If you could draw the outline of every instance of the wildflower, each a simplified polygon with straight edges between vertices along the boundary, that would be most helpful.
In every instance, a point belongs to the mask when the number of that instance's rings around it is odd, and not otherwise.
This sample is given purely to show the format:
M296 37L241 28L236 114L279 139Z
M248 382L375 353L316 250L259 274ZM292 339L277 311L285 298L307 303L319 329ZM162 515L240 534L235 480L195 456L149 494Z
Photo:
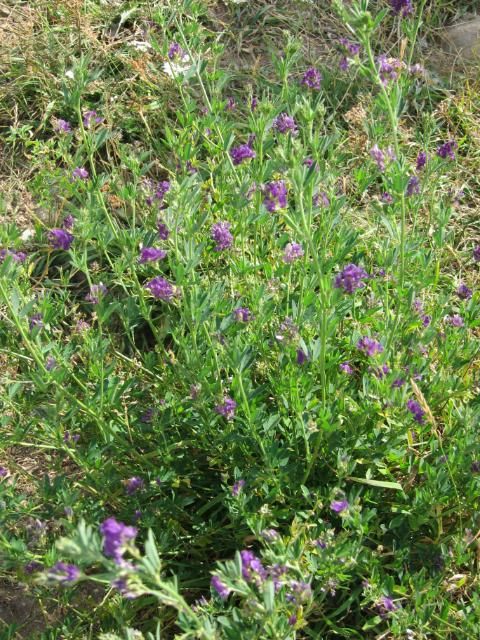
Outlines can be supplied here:
M103 122L103 118L98 116L97 112L94 110L89 110L84 113L83 118L83 123L86 128L90 128L92 125L99 124Z
M418 403L412 399L407 400L407 408L409 412L413 415L415 421L421 424L424 422L424 418L425 412Z
M437 155L441 158L446 159L447 157L453 160L455 159L455 152L458 147L458 143L452 139L447 141L440 145L437 149Z
M480 245L476 245L473 249L472 253L474 261L476 262L480 262Z
M464 325L464 321L463 319L460 315L456 314L452 315L454 316L448 316L450 315L445 316L445 322L450 325L457 328L465 326Z
M40 329L44 327L43 318L42 314L41 313L37 313L33 315L32 315L29 320L29 326L30 330L36 329Z
M232 159L234 165L240 165L244 160L256 158L256 154L254 150L247 144L242 144L236 147L235 147L230 150L230 155Z
M166 258L167 252L164 250L152 247L142 247L138 261L141 265L147 262L152 262Z
M361 49L361 45L358 43L353 42L347 39L342 37L339 41L341 45L346 51L346 52L352 56L355 56L359 54Z
M293 614L289 616L288 621L287 621L289 626L294 626L297 622L298 619L296 614Z
M68 231L70 231L73 227L75 222L75 218L72 214L68 214L64 219L62 223L62 228Z
M119 577L112 581L111 584L112 587L119 591L119 592L125 599L130 600L134 599L139 596L134 592L130 589L128 581L128 577Z
M304 72L302 79L301 84L313 90L319 90L321 86L322 76L320 72L314 67L311 67Z
M339 67L341 71L346 71L349 69L350 63L347 57L343 56L340 60L339 63Z
M290 342L294 340L298 337L298 328L293 322L291 318L288 317L280 324L279 331L275 337L280 342Z
M367 273L363 268L351 263L346 266L335 278L334 287L337 288L341 288L347 293L352 294L356 290L364 287L366 283L363 281L369 277Z
M427 156L426 152L423 151L418 153L416 161L416 167L417 171L418 171L424 168L426 164L427 160Z
M27 258L27 254L23 252L18 252L13 250L7 249L0 249L0 262L3 262L8 256L14 261L12 262L20 263L24 262Z
M54 125L54 131L58 133L70 133L72 130L71 124L67 121L62 119L56 119Z
M279 209L285 208L287 205L287 190L285 182L282 180L274 181L267 184L264 189L264 199L263 203L267 210L271 213Z
M227 111L231 111L235 110L236 106L236 104L234 98L230 96L227 100L226 107L225 107Z
M380 198L382 203L386 204L388 205L393 204L394 200L393 196L389 193L387 192L383 192Z
M90 292L85 296L85 300L93 304L99 304L101 298L108 293L108 288L102 283L97 284L93 284L90 288Z
M379 353L382 353L384 349L382 344L370 338L365 336L360 339L357 343L357 348L362 351L368 356L371 357Z
M234 318L239 322L247 323L253 320L253 316L250 310L246 307L237 307L233 312Z
M169 232L170 233L166 224L159 220L158 222L157 220L157 229L159 237L162 240L167 240L169 236Z
M61 562L57 562L48 572L48 576L50 579L58 581L60 584L65 585L76 581L80 576L80 569L74 565Z
M391 383L392 388L401 388L405 383L405 379L403 378L397 378L393 380L392 385Z
M415 77L420 78L424 77L426 73L425 69L421 64L417 63L408 67L408 71L409 75Z
M420 192L420 182L418 177L416 176L411 176L408 181L408 183L406 189L406 195L409 197L413 195L418 195Z
M240 479L236 481L235 481L232 487L232 488L231 492L233 497L238 497L238 496L243 489L245 485L245 481L244 479Z
M221 251L229 249L233 243L233 237L230 231L231 225L229 222L222 221L215 224L211 227L211 236L216 244L215 251Z
M0 466L0 479L1 479L5 478L8 474L8 469L2 466Z
M232 590L224 584L219 577L214 575L211 579L211 585L217 593L222 600L226 600Z
M341 513L345 511L349 508L349 504L347 500L343 499L344 500L333 500L330 504L330 509L336 513Z
M432 318L432 316L427 314L421 314L420 318L424 327L428 327L430 325Z
M74 236L66 230L58 228L56 228L49 231L49 239L54 249L58 249L69 250L70 247L74 239Z
M51 356L48 356L45 363L45 367L47 371L51 371L52 370L56 367L57 363L55 358Z
M393 13L398 16L399 15L402 17L407 17L413 13L413 8L411 0L390 0L390 3Z
M156 200L161 208L165 208L164 200L166 193L170 190L171 186L170 182L168 180L164 180L156 183L149 179L144 181L144 187L149 194L146 198L146 202L150 207Z
M134 527L125 525L124 523L117 521L113 516L104 521L100 527L100 532L103 537L103 551L106 556L111 557L117 566L126 566L127 564L123 557L123 555L129 543L134 541L138 530Z
M144 488L144 480L138 477L134 476L125 481L125 490L127 495L132 495L138 491Z
M277 530L272 528L268 529L262 530L260 535L268 542L272 542L278 539L279 538L279 534Z
M254 553L248 550L242 550L240 554L242 567L242 577L248 582L253 582L258 585L262 583L267 577L267 573L260 560Z
M354 372L353 368L351 366L348 362L342 362L344 363L340 363L339 368L342 372L348 375L352 375Z
M148 282L145 286L146 289L148 289L155 299L159 299L166 302L170 302L173 298L175 294L174 288L167 280L160 276L157 276Z
M257 109L258 105L258 101L257 97L253 96L250 103L250 108L253 112L254 111Z
M87 180L89 177L89 172L83 167L78 167L73 170L72 175L73 178L79 180Z
M376 163L379 170L383 173L385 170L385 155L383 151L379 148L376 143L370 150L370 155Z
M80 434L71 434L68 430L64 432L63 441L66 443L70 443L70 442L74 443L74 444L78 442L80 438Z
M294 118L286 113L281 113L274 119L273 123L273 127L277 132L281 134L285 134L291 132L294 136L297 132L296 124Z
M182 61L185 57L185 52L180 45L176 42L172 42L169 47L167 53L169 60L174 61Z
M30 560L24 567L24 569L27 574L31 574L39 571L43 569L43 565L39 562L34 560Z
M233 399L228 396L225 396L223 402L218 404L215 408L216 413L225 417L227 421L231 421L235 416L235 412L237 404Z
M395 58L387 58L386 54L381 54L383 55L378 56L377 60L379 77L383 85L387 85L390 81L394 81L398 78L399 72L405 65L399 60Z
M330 201L326 193L322 191L315 194L314 195L312 199L312 203L314 206L318 206L320 202L321 202L324 207L329 207L330 205Z
M379 367L375 368L372 368L371 371L376 378L382 379L387 375L390 373L390 369L388 365L384 364Z
M456 291L457 295L462 299L467 300L471 298L472 298L473 293L471 289L464 283L461 283L458 287Z
M309 599L312 595L311 585L308 582L292 580L289 584L289 586L292 591L286 595L287 601L292 602L301 602Z
M287 244L284 250L283 258L283 262L290 264L304 256L304 252L303 248L301 244L294 242L292 242Z
M297 364L301 366L302 365L306 362L307 362L309 358L308 355L303 349L299 348L296 353L296 358Z

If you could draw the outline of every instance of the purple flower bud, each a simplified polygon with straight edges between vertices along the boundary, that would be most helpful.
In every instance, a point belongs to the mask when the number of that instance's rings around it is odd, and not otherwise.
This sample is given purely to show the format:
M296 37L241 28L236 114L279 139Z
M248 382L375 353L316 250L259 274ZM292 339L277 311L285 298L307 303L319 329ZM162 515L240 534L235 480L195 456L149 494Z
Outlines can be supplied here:
M426 164L427 160L427 156L426 152L423 151L418 153L416 161L416 167L417 171L418 171L424 168Z
M138 477L134 476L125 481L125 491L127 495L133 495L138 491L144 488L144 480Z
M461 283L458 287L456 292L458 296L462 299L467 300L472 298L473 293L471 289L464 283Z
M413 415L415 421L423 425L425 412L418 403L412 399L407 400L407 408L409 412Z
M224 108L228 111L232 111L235 110L236 106L236 103L233 97L230 96L227 100L226 107Z
M245 480L243 479L239 479L233 484L231 492L233 497L238 497L238 496L243 489L245 485Z
M298 132L297 127L294 118L286 113L281 113L274 119L273 123L273 127L277 132L281 134L285 134L290 132L295 136Z
M242 550L240 554L242 566L242 577L248 582L253 582L258 585L262 583L267 577L267 573L260 560L249 550Z
M54 124L54 131L58 133L70 133L72 130L71 124L67 121L62 119L57 119Z
M473 249L472 255L475 262L480 262L480 245L476 245Z
M301 366L307 362L309 358L308 354L303 350L304 349L298 348L296 354L296 360L297 364Z
M455 159L455 152L458 147L458 143L452 139L440 145L437 149L437 155L441 158L446 159L447 157L453 160Z
M103 552L107 557L111 557L117 566L126 566L127 562L124 560L123 555L128 545L133 542L137 534L137 528L128 526L112 517L104 521L100 527L100 532L103 537Z
M93 304L99 304L100 300L108 293L108 288L102 283L98 283L100 284L95 284L91 285L89 293L85 296L85 300Z
M216 244L215 251L223 251L231 248L233 241L233 236L230 231L231 225L229 222L222 221L215 224L211 227L211 236L213 240Z
M47 371L51 371L52 370L56 367L57 363L55 358L51 356L48 356L45 363L45 367Z
M233 312L234 318L239 322L247 323L253 320L253 316L250 310L246 307L237 307Z
M362 351L368 356L371 357L384 351L383 345L380 343L370 338L365 336L360 339L357 343L357 348Z
M273 212L279 209L287 208L287 189L284 180L269 182L264 189L264 199L263 204L269 212Z
M37 329L42 329L44 326L42 313L37 313L33 315L32 315L29 320L29 326L30 330Z
M167 227L163 222L159 220L157 223L157 227L159 238L162 240L167 240L169 236L169 231Z
M251 111L255 111L257 109L258 105L258 101L257 97L253 96L250 103L250 107Z
M89 110L84 113L83 118L83 123L86 128L90 128L92 125L99 124L103 122L103 118L98 116L97 112L94 110Z
M62 224L62 228L68 231L71 231L73 227L75 222L75 218L72 214L68 214L64 219Z
M390 0L390 5L393 13L398 16L403 17L410 16L413 12L413 8L411 0Z
M225 417L227 421L233 420L235 416L235 412L237 404L233 399L228 396L225 396L223 402L218 404L215 408L216 413Z
M306 70L302 77L301 84L313 90L319 90L321 87L322 76L320 72L314 67L310 67L310 68Z
M6 478L5 477L9 474L8 469L2 466L0 466L0 479Z
M380 79L383 85L387 85L389 82L397 80L400 70L405 67L403 62L395 58L388 58L383 54L377 57L378 72Z
M150 291L151 295L155 298L166 302L170 302L174 298L175 294L174 288L167 280L160 276L157 276L148 282L145 286L146 289Z
M465 326L464 325L464 321L462 317L458 314L454 314L453 316L449 316L449 315L445 316L445 322L450 325L457 328Z
M147 262L152 262L164 259L168 253L164 250L153 247L142 247L138 261L141 265Z
M366 271L362 268L354 264L349 264L335 277L334 288L342 288L347 293L351 294L356 290L364 287L366 283L363 281L369 277Z
M222 600L226 600L231 592L231 589L224 584L219 577L214 575L211 579L211 585L216 592Z
M386 167L385 164L385 155L383 151L376 144L370 149L370 154L371 158L375 161L380 172L384 172Z
M255 151L247 144L241 144L240 146L234 147L230 151L230 155L232 159L234 165L239 165L248 159L252 159L256 157Z
M348 501L344 499L345 500L333 500L330 504L330 506L331 510L337 513L341 513L349 509L349 505Z
M339 367L342 372L348 375L352 375L354 372L353 368L351 366L348 362L342 362L344 363L340 363Z
M389 205L393 203L394 201L394 199L390 193L386 192L383 192L380 198L382 203Z
M339 41L340 45L344 48L347 53L352 56L355 56L359 54L361 49L361 44L357 43L351 41L346 38L342 37Z
M50 230L49 235L49 240L51 243L53 248L65 250L69 250L72 243L74 239L74 236L64 229L57 228Z
M416 176L411 176L408 181L408 183L406 189L406 195L409 197L413 195L418 195L420 192L420 182L418 177Z
M80 569L74 565L61 562L57 562L48 572L48 578L52 580L58 581L60 584L65 585L75 582L80 576Z
M304 256L304 252L303 248L301 244L294 242L292 242L287 244L284 250L283 258L283 262L290 264L303 257Z
M72 177L77 180L81 180L86 181L89 177L89 172L83 167L78 167L74 169L72 173Z

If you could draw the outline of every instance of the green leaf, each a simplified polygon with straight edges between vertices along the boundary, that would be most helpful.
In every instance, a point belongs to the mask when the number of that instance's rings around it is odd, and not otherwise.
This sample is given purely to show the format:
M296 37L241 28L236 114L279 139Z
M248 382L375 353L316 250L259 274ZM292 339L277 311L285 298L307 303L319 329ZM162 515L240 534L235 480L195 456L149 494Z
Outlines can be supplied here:
M370 479L364 478L353 477L349 477L346 479L357 482L371 486L383 488L403 491L402 486L398 482L384 481Z

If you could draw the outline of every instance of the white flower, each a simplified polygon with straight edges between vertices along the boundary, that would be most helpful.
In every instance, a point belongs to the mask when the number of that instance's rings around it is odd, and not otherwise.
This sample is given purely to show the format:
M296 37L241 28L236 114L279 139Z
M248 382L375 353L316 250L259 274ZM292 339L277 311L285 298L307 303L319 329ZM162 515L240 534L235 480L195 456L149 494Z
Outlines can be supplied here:
M144 53L148 51L150 49L152 49L152 45L149 42L145 41L139 41L135 40L133 41L128 43L129 45L133 47L139 51Z
M26 228L22 233L20 237L22 241L27 241L32 238L35 234L35 233L34 229L30 228Z
M180 62L173 61L169 60L163 64L163 70L169 77L173 78L184 73L191 67L191 61L188 55L186 54L182 56L182 57Z
M74 79L74 74L73 70L68 70L65 72L65 76L71 79Z

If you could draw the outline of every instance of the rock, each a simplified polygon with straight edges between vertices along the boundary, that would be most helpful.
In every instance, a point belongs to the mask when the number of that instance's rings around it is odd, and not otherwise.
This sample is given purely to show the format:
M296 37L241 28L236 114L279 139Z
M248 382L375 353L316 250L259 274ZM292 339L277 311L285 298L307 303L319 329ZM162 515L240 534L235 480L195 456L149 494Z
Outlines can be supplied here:
M480 15L460 23L456 24L446 29L444 36L445 48L453 55L457 56L466 62L480 61Z

